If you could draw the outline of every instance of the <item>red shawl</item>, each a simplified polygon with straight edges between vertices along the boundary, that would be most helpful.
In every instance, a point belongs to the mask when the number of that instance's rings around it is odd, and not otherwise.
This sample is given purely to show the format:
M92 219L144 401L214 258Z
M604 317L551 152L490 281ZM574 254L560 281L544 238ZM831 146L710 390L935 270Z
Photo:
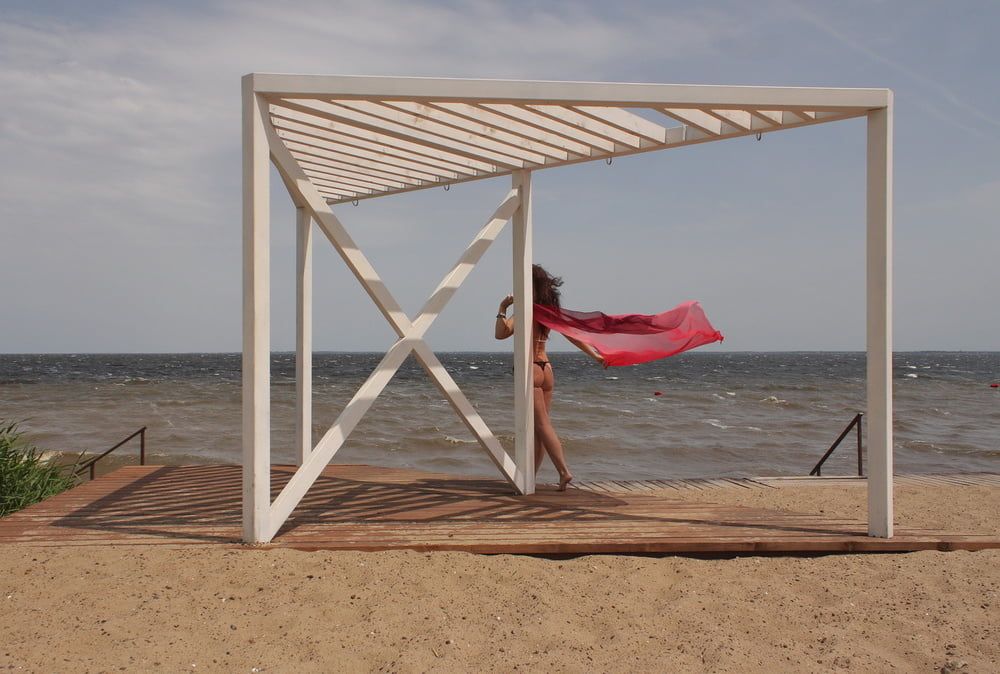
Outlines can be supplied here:
M534 320L549 328L593 347L603 356L607 365L616 366L633 365L671 356L710 343L723 340L723 335L712 326L697 301L688 301L671 310L655 315L608 315L598 312L581 312L534 304Z

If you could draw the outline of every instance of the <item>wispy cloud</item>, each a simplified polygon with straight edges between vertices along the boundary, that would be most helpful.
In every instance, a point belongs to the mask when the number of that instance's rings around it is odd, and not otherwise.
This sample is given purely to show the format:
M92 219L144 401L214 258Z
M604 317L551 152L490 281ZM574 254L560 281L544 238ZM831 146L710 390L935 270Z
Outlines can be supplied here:
M781 4L794 16L807 23L854 51L859 53L871 60L903 75L934 96L933 99L926 96L918 97L918 101L930 114L957 127L980 136L991 136L975 125L965 123L963 115L956 114L957 111L993 126L1000 126L1000 118L986 112L961 97L948 86L901 62L883 54L848 32L840 28L832 21L798 3L782 0ZM937 99L950 105L955 109L946 109L937 104Z

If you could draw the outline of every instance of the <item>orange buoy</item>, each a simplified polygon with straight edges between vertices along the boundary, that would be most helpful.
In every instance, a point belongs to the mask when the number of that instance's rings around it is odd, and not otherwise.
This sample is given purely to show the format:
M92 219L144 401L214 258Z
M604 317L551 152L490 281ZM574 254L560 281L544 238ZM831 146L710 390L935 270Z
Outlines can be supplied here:
M1000 388L1000 383L991 383L990 386L992 388Z
M660 391L655 391L654 394L654 396L662 396L662 392Z

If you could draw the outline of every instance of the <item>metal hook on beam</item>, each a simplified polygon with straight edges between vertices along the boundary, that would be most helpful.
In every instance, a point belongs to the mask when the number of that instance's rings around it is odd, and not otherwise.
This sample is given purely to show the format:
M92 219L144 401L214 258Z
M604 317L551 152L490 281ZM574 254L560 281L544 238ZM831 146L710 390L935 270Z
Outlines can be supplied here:
M762 133L760 132L759 131L756 135L756 139L757 141L761 141L762 137Z
M450 189L450 184L445 184L443 187L445 191L449 191Z
M359 201L357 199L353 199L355 200L352 200L352 204L355 208L356 207L359 205Z
M612 166L613 158L614 157L608 157L606 160L606 164L610 166L611 164Z

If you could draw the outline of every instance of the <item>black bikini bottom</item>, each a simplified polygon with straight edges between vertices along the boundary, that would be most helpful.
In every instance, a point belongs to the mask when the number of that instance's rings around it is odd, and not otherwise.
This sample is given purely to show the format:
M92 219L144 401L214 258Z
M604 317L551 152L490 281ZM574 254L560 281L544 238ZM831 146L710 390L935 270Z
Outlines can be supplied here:
M544 373L545 368L550 365L549 361L540 360L538 361L533 361L534 363L535 364L540 366Z

